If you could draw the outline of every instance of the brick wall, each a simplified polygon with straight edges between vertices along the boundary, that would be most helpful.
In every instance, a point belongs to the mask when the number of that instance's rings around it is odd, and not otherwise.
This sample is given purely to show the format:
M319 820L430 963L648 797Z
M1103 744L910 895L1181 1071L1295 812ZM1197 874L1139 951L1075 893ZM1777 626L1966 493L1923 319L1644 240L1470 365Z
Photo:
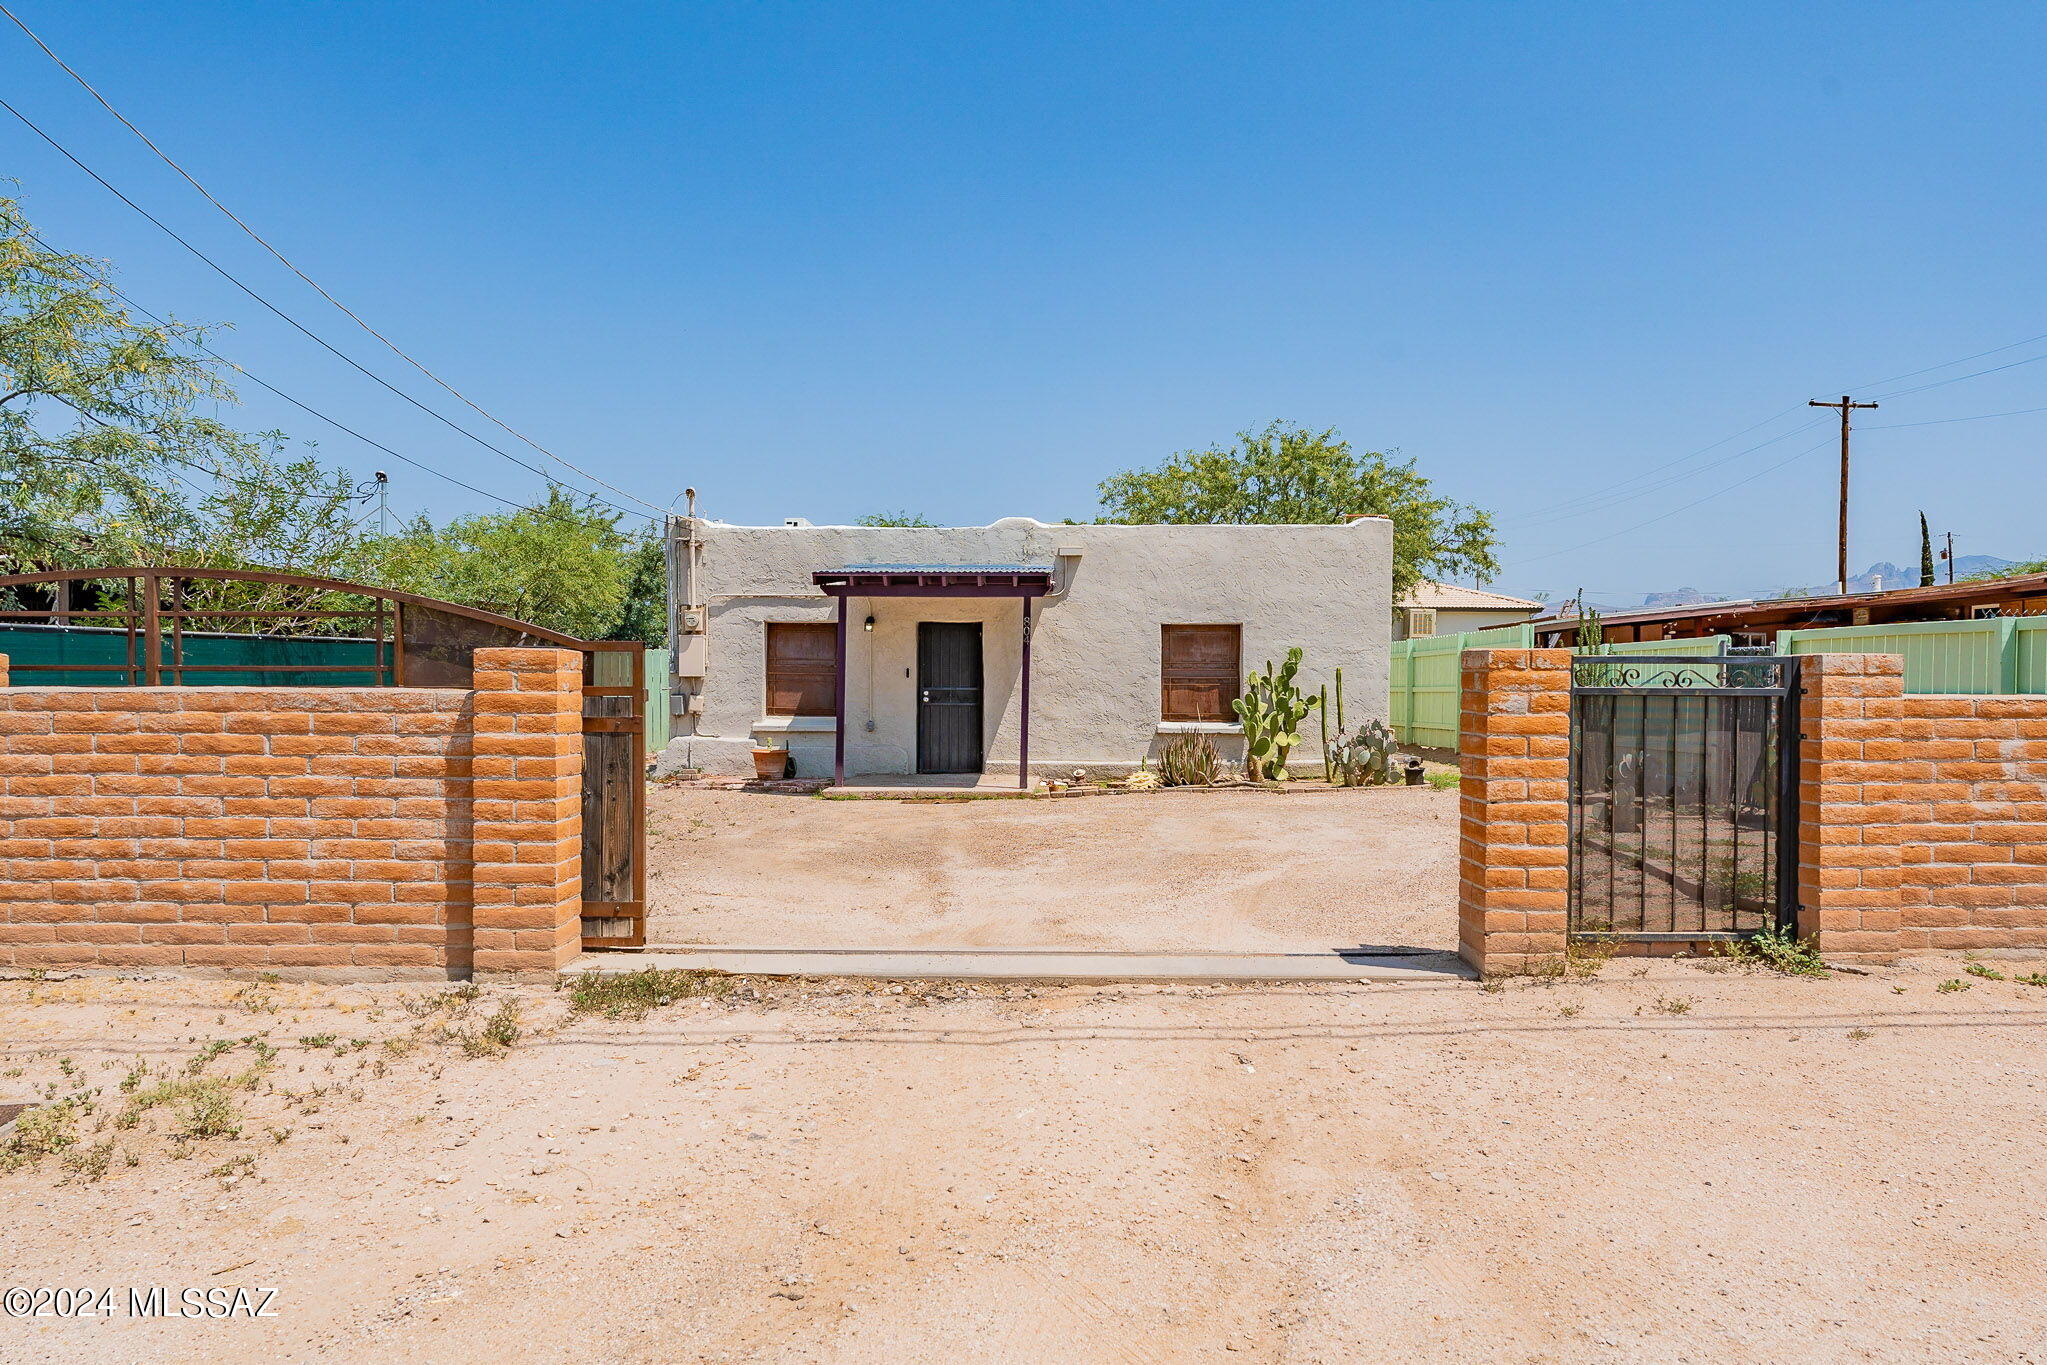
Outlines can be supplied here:
M580 759L578 655L560 650L477 650L475 691L377 688L8 688L0 693L0 966L243 968L350 977L551 970L572 955L577 935Z
M2024 951L2047 949L2047 696L1904 695L1899 656L1818 655L1805 660L1805 704L1802 716L1800 929L1831 956L1882 960L1906 952L1935 950Z
M1568 891L1568 814L1570 650L1466 650L1461 659L1460 954L1484 975L1526 972L1560 959L1565 950Z

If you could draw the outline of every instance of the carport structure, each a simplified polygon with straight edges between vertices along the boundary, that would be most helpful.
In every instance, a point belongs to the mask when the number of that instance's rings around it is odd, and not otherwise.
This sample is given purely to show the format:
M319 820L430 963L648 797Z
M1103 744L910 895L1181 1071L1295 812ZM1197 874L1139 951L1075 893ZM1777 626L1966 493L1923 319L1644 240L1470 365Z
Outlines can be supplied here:
M1029 732L1033 601L1052 593L1053 568L1015 564L901 564L867 563L816 571L811 580L827 595L837 599L834 701L835 730L834 781L841 786L846 782L846 754L849 599L856 597L921 598L1016 598L1020 600L1021 659L1019 680L1019 789L1029 790ZM980 727L982 698L981 659L977 641L969 658L935 638L929 643L919 639L918 722L921 749L927 734L944 732L965 723Z

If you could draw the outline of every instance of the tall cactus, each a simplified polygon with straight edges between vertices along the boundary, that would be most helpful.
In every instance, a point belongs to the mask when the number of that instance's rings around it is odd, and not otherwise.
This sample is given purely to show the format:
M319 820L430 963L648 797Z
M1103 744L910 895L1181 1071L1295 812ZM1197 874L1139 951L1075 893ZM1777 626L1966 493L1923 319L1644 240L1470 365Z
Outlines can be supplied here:
M1319 691L1320 750L1322 757L1325 782L1334 784L1335 770L1329 743L1329 721L1328 688L1325 684Z
M1340 737L1345 733L1343 695L1343 669L1339 666L1334 670L1335 684L1335 698L1337 731Z
M1300 726L1310 711L1320 706L1322 697L1304 695L1294 684L1304 652L1298 647L1290 649L1276 672L1268 659L1265 672L1254 671L1247 675L1244 694L1231 703L1241 721L1245 735L1247 768L1252 779L1286 781L1286 760L1290 751L1302 742Z

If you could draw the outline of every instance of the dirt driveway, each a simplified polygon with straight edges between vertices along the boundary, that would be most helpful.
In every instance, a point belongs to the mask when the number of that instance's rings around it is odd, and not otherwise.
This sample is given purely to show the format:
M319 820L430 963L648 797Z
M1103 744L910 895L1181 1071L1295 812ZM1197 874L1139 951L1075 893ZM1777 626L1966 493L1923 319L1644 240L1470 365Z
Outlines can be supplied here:
M1615 963L1593 984L1082 988L760 984L709 1001L682 993L642 1019L571 1018L553 991L495 988L450 1005L419 989L120 982L0 983L0 1095L101 1091L65 1152L0 1174L0 1286L277 1287L273 1318L177 1321L78 1319L0 1317L0 1361L1223 1362L1999 1362L2043 1359L2047 1116L2047 990L1967 976L1951 961L1818 981ZM255 1073L224 1120L161 1103L130 1128L117 1117L164 1082ZM510 1003L520 1012L511 1050L479 1057L469 1046Z
M1142 950L1330 950L1375 945L1455 950L1458 794L1426 788L1348 790L1168 792L1083 798L946 802L849 801L685 786L652 788L648 820L650 943L805 947L1072 947Z

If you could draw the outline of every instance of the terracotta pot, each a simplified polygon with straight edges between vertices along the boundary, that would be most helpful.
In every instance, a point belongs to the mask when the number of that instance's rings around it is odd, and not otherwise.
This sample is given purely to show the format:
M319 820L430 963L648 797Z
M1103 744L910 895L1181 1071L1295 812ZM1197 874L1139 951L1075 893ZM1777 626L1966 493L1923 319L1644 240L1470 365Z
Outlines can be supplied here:
M752 750L757 779L763 781L780 780L786 775L789 757L788 750L772 747L757 747Z

